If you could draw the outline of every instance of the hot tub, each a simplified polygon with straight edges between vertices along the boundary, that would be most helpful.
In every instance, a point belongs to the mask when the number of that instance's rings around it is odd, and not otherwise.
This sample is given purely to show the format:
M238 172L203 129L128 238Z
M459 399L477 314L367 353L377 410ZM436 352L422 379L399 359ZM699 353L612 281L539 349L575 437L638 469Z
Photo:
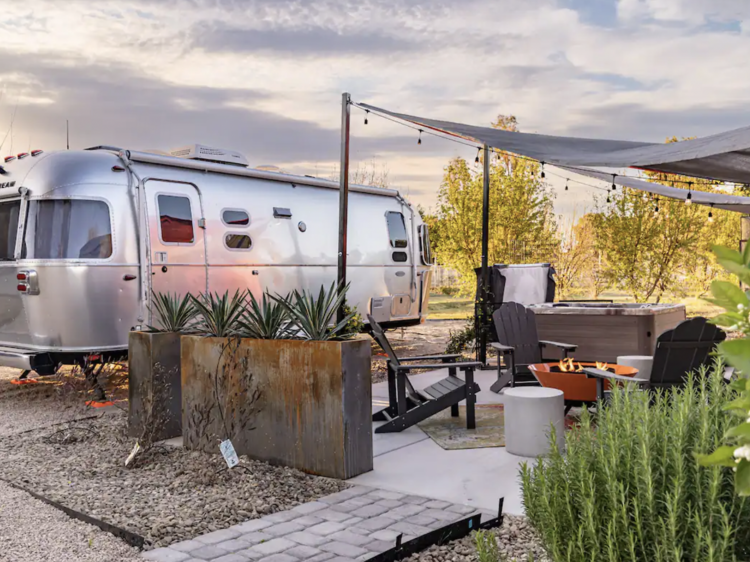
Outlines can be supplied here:
M680 304L622 304L600 303L561 303L534 304L530 308L534 311L540 339L579 345L573 356L578 360L615 362L619 355L653 355L657 337L686 319L685 306Z

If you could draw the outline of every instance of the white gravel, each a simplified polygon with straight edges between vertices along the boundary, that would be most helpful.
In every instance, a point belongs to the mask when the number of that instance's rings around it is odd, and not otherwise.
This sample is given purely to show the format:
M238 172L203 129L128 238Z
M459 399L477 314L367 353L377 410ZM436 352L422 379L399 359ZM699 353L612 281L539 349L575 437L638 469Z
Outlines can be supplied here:
M117 538L95 527L70 518L62 512L0 481L0 561L17 562L120 562L141 560L137 549L133 549Z

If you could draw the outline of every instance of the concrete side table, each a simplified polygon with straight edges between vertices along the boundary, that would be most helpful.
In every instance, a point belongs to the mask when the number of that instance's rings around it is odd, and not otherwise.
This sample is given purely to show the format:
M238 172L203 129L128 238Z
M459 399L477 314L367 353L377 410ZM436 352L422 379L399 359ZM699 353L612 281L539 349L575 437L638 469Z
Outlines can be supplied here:
M551 427L555 426L558 449L562 448L564 441L564 395L561 390L539 387L516 387L506 389L504 393L505 429L506 450L511 454L527 457L536 457L542 455L546 455L550 452L549 439Z
M640 379L650 380L653 363L653 356L635 355L631 355L629 356L617 356L617 364L620 365L632 367L638 370L638 374L636 376Z

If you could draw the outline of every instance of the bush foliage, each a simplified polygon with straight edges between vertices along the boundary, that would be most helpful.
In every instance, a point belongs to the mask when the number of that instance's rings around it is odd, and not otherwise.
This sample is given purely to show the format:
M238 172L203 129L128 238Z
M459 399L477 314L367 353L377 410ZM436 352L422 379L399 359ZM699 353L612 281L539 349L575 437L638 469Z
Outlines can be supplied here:
M750 502L736 495L733 472L729 467L702 467L695 461L695 454L713 451L733 422L722 406L733 398L734 392L722 379L723 366L717 365L709 377L705 372L690 376L685 387L667 392L650 393L630 388L613 390L609 404L598 413L595 428L591 416L585 411L578 427L566 433L566 454L554 451L550 458L522 468L523 494L527 515L542 537L546 549L554 561L725 561L750 559Z

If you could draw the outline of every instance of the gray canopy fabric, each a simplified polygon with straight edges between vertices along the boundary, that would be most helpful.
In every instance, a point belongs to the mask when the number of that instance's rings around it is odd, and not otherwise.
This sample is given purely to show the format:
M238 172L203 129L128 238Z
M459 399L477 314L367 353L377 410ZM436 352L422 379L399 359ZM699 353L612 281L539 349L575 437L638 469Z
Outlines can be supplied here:
M554 136L506 131L487 127L480 127L393 112L364 103L357 103L361 108L413 123L425 129L430 129L471 140L480 144L528 157L550 164L565 166L585 166L616 168L630 167L736 183L750 183L750 126L702 138L672 143L652 143Z
M746 197L726 194L697 191L691 191L691 203L709 206L716 208L743 213L750 213L750 197ZM618 185L651 193L655 195L684 201L687 197L688 191L687 189L668 186L639 179L616 175L614 181ZM610 185L613 180L613 174L585 168L557 165L561 169L605 182Z

